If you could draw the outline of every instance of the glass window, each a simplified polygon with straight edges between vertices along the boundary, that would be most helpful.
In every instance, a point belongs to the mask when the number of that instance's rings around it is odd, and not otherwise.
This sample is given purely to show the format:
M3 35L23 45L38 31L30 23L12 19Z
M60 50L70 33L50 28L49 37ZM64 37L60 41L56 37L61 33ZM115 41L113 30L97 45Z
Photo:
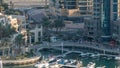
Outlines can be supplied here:
M113 20L115 21L117 18L118 17L117 14L113 14Z
M87 3L85 2L80 2L79 5L87 5Z
M114 4L113 7L113 12L117 12L117 4Z
M78 9L83 10L87 10L87 7L81 7Z
M118 0L113 0L113 2L118 2Z

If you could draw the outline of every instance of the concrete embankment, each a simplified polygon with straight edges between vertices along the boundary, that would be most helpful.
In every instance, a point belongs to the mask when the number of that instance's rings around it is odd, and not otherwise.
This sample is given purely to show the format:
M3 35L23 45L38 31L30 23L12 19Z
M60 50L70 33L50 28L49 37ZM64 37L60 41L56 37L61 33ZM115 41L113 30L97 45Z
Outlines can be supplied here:
M2 60L2 63L5 65L22 65L35 63L39 61L41 57L31 57L33 58L29 58L17 60Z

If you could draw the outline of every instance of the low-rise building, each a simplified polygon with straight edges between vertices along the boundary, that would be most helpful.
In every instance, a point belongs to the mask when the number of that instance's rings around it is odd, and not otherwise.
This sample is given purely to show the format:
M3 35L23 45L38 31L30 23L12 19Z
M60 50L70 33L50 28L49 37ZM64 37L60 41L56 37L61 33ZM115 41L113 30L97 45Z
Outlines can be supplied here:
M29 26L28 31L29 29L30 34L28 38L29 38L29 43L31 43L29 44L38 42L42 41L42 37L43 33L42 35L42 29L41 22L44 17L46 17L46 13L44 12L47 10L39 9L41 10L35 9L31 9L31 10L27 12L28 18L28 22Z
M112 24L112 32L111 30L112 34L112 38L115 42L116 41L120 43L120 19L116 20L118 21L113 21Z
M91 18L86 18L85 20L85 24L84 29L85 35L84 35L86 38L86 40L91 41L95 41L98 35L96 34L98 34L97 31L98 33L97 28L97 23L95 22L96 21Z

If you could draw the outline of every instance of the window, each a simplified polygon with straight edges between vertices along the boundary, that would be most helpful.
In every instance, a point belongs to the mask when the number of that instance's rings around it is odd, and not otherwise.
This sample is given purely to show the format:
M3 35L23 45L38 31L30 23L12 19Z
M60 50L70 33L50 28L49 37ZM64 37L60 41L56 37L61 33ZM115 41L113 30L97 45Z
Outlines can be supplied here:
M117 11L118 7L117 9L117 4L113 4L113 12L117 12Z
M89 32L90 35L93 35L95 33L93 32Z
M118 2L118 0L113 0L113 2Z
M80 2L79 5L87 5L87 2Z
M118 17L117 14L113 14L113 20L115 21L117 18Z
M87 10L87 7L80 7L80 10Z

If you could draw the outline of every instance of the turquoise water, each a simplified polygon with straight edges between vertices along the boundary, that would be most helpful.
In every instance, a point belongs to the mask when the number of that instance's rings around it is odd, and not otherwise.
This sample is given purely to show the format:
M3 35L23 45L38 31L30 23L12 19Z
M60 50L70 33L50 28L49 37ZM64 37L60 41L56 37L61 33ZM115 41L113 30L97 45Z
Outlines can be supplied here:
M115 66L120 67L120 61L111 60L99 59L83 58L80 58L79 55L80 54L74 53L70 54L69 54L64 58L67 59L73 59L83 61L83 66L85 66L90 62L95 62L96 64L96 66L106 66L106 68L115 68ZM44 54L44 58L48 58L46 57L53 55L51 56L55 55L53 56L60 55L63 53L59 50L55 50L49 49L51 50L41 50L40 52L43 56ZM28 66L4 66L4 68L34 68L34 66L32 65Z

